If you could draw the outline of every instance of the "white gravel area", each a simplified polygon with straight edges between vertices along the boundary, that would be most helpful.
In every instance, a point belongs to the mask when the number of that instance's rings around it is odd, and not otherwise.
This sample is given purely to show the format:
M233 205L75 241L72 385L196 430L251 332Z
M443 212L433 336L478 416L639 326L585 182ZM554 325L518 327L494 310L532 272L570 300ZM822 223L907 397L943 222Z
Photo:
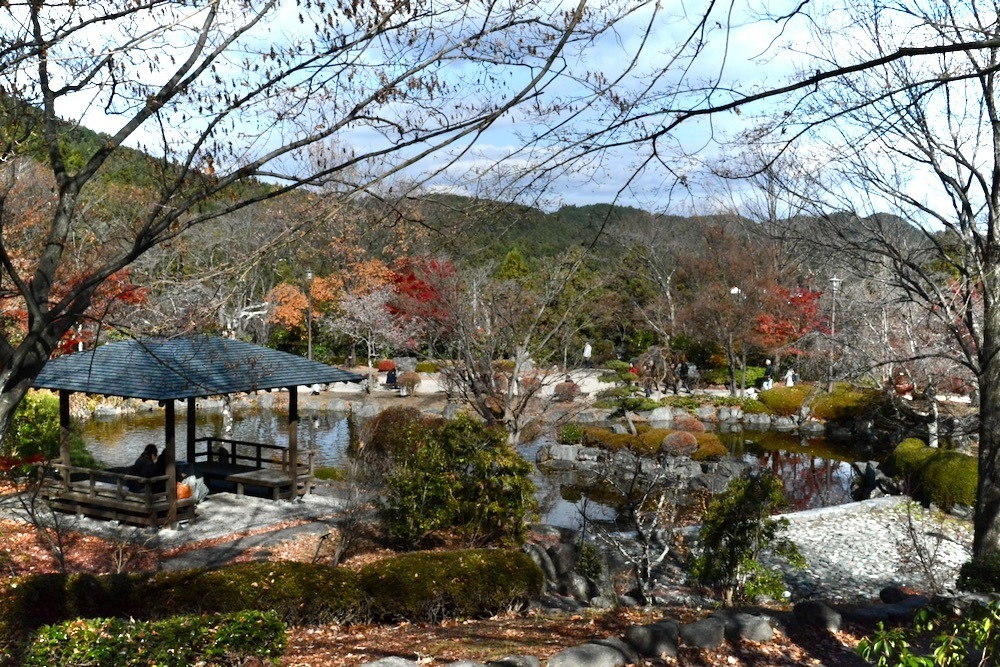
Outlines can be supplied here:
M789 522L788 537L795 542L807 563L806 571L785 573L796 597L821 597L837 600L876 599L883 588L890 585L906 586L927 592L953 592L960 565L970 559L973 531L971 522L922 507L903 497L889 497L785 515Z

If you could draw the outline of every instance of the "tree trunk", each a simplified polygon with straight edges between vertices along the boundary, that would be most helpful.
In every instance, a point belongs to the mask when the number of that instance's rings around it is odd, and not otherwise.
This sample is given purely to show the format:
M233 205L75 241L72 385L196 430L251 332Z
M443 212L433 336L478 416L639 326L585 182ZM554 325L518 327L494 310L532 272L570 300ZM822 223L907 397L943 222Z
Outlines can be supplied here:
M974 521L975 532L973 546L973 557L983 557L1000 551L1000 363L984 365L979 383L980 395L979 457L978 462L978 487Z

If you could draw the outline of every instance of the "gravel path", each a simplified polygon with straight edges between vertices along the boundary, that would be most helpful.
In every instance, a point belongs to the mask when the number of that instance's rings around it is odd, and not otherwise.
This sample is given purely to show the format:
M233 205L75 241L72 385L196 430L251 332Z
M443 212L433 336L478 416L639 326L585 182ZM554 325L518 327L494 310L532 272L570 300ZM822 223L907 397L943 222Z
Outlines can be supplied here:
M808 563L805 571L786 573L794 599L821 598L835 600L877 599L881 589L889 585L906 586L928 592L953 590L960 565L970 559L973 532L971 522L925 509L900 497L891 497L785 515L790 524L788 535L797 545Z

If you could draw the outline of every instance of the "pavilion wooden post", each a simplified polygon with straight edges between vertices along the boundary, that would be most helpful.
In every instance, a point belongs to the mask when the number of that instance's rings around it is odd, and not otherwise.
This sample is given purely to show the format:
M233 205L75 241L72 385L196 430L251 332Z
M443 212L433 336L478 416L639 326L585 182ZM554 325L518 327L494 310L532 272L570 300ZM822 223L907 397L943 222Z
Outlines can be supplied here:
M166 519L167 525L172 529L176 528L177 522L176 464L175 450L176 438L175 409L174 399L166 400L165 425L165 447L162 455L166 458L165 465L167 478L166 485L166 495L168 502L168 513Z
M71 481L70 472L68 468L71 462L71 458L70 435L71 431L70 416L70 392L66 390L59 390L60 444L60 458L63 465L62 475L64 487L68 489Z
M298 425L299 421L298 406L298 386L293 386L288 388L289 394L289 417L288 440L288 459L289 473L292 479L293 485L293 498L295 495L297 476L298 452Z
M196 399L190 396L187 400L186 442L186 458L188 474L193 474L195 457L196 425Z

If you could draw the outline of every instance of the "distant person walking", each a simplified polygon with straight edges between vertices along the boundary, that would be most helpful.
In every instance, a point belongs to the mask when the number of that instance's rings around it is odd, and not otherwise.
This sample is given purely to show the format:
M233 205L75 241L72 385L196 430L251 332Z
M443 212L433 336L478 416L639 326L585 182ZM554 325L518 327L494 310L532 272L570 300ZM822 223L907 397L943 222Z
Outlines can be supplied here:
M797 375L793 369L789 368L785 374L784 379L787 387L792 387L797 379Z
M773 387L774 373L774 367L771 360L767 358L765 365L763 388L764 390L768 390Z
M676 380L674 388L674 394L679 394L679 390L682 386L688 393L691 393L691 388L689 380L690 369L685 358L682 357L676 368Z
M585 367L590 368L592 364L591 362L592 352L592 347L589 341L586 341L583 348L583 358Z

